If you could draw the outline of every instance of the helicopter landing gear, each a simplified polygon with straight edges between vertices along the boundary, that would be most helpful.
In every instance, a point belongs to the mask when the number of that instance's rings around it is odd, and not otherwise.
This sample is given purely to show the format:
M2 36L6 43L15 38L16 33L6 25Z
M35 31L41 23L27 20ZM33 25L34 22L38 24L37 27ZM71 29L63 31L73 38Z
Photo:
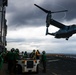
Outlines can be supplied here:
M65 39L68 40L70 38L68 37Z

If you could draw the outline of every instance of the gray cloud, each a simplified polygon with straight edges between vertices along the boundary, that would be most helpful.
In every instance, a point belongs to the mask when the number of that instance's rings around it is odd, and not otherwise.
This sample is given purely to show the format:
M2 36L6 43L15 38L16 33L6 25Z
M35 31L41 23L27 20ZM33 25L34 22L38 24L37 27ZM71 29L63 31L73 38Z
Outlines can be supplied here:
M14 1L10 0L7 8L7 14L10 14L9 19L7 16L8 21L8 25L10 26L17 27L21 26L25 26L29 27L29 26L33 27L36 26L34 27L39 26L46 24L45 22L46 16L46 14L42 11L36 7L34 5L34 1L31 1L29 2L26 0L28 4L25 3L22 5L18 5L21 4L16 1L18 0ZM75 14L76 16L76 10L75 9L76 5L76 1L74 0L69 0L71 1L67 0L68 1L64 0L53 0L55 1L47 0L48 1L44 0L43 3L39 4L37 4L44 8L50 10L55 11L60 10L67 9L68 11L67 15L65 19L67 20L71 20L76 18ZM60 21L60 20L64 20L62 18L64 17L64 13L59 13L61 14L57 14L53 15L53 18ZM25 1L23 0L23 2Z
M69 11L66 13L67 15L65 19L67 20L71 20L76 18L76 14L75 16L76 12L76 9L75 11L76 8L75 9L76 6L76 1L74 0L53 0L52 2L49 0L47 1L43 0L45 1L41 4L44 6L48 9L50 9L54 11L58 10L62 10L67 9ZM62 17L63 17L64 14L58 14L57 16L57 14L53 17L60 20L61 18ZM63 16L61 16L61 15L62 15Z
M26 26L27 27L36 27L41 26L46 24L45 21L46 17L46 13L45 13L41 10L34 6L34 2L35 4L34 0L30 0L30 2L27 0L9 0L9 3L7 9L7 16L8 26L10 29L21 28ZM30 45L34 47L38 47L40 49L48 51L46 52L61 53L76 53L76 48L75 44L76 46L75 42L76 41L74 36L74 38L73 39L73 37L71 38L67 41L63 39L59 39L61 40L53 38L51 39L53 40L49 39L45 40L47 39L27 39L26 37L26 40L22 38L17 38L15 39L11 38L7 38L7 42L10 43L16 43L20 44L20 45L25 43ZM59 22L63 22L61 21L66 20L70 21L76 18L76 8L75 10L76 5L76 1L74 0L44 0L44 1L40 3L35 3L46 9L53 11L62 10L67 9L69 11L66 13L66 17L63 20L64 15L64 13L54 14L53 17L55 19L59 21ZM34 42L33 43L33 44L30 43Z
M25 39L20 38L22 39L16 38L17 39L9 38L7 40L8 43L13 43L11 42L18 43L26 41L25 40Z

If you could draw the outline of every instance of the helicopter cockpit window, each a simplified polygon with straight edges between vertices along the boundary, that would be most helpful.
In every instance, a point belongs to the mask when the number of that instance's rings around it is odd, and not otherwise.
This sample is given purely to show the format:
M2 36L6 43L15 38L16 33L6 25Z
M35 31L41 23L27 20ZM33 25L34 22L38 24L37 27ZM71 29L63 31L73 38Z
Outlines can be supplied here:
M65 28L65 29L69 29L69 26L68 26L66 27Z
M75 29L76 25L72 25L72 28Z
M68 25L67 29L69 30L70 28Z

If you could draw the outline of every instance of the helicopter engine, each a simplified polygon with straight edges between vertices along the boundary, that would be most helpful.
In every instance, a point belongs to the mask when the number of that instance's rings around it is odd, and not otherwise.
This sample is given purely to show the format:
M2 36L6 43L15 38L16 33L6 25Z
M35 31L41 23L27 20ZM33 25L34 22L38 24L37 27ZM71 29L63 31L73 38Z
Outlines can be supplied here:
M48 13L46 19L46 27L49 27L51 18L51 13Z

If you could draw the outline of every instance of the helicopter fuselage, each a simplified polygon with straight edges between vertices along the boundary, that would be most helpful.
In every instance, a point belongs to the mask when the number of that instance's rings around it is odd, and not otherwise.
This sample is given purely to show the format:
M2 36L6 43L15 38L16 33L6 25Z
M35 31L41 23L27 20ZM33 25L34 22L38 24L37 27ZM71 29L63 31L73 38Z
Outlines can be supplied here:
M72 36L72 35L76 33L76 25L72 25L70 26L66 26L63 28L54 33L48 33L51 35L55 36L55 38L66 38L68 41L68 38Z

